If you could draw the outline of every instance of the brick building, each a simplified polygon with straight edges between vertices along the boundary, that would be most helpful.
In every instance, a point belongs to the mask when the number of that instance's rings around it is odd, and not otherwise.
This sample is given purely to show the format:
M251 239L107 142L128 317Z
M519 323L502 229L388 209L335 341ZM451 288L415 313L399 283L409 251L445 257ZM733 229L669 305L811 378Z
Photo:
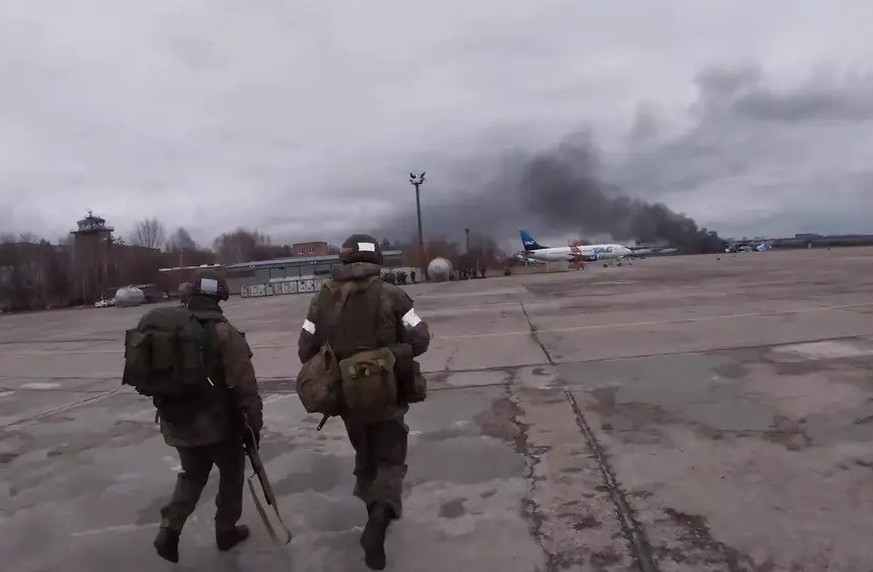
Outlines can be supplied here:
M307 257L314 256L326 256L331 254L328 243L323 241L312 241L308 242L294 243L292 247L293 257L303 256Z

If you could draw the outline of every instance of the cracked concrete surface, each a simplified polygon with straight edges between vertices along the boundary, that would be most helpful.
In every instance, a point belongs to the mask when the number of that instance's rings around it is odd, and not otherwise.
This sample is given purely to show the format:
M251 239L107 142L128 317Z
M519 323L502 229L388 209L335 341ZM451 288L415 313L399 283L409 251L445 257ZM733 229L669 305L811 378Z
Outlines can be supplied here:
M873 249L858 249L648 259L627 267L407 287L436 336L421 363L430 380L429 400L412 408L404 519L391 529L388 542L389 570L490 570L537 571L639 570L641 549L661 571L805 570L871 570L873 558L865 527L873 510ZM179 460L160 440L148 401L119 386L122 333L145 309L74 310L0 318L0 547L5 569L13 572L127 570L134 572L175 568L156 557L151 546L160 507L171 491ZM290 546L275 550L247 497L243 519L252 526L253 538L230 553L217 553L213 543L215 474L183 536L178 570L365 570L357 540L366 516L352 493L352 451L337 420L316 432L318 418L305 414L292 390L297 364L295 342L308 300L306 295L229 301L226 313L247 332L266 405L262 454L295 537Z

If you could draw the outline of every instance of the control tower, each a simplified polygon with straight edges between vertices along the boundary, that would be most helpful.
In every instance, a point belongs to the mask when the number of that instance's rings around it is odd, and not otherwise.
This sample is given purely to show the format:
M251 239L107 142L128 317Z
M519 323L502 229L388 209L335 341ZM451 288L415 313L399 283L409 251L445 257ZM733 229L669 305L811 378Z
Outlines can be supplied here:
M106 225L106 220L101 217L95 215L89 210L87 216L77 222L77 230L72 231L73 239L72 258L75 282L75 290L85 303L91 303L100 298L108 287L111 278L113 241L112 236L114 228Z

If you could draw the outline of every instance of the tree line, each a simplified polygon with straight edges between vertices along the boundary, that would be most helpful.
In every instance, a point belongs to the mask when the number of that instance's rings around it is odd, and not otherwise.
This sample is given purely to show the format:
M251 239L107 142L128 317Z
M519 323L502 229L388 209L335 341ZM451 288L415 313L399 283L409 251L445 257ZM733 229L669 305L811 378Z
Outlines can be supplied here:
M274 243L271 237L259 231L240 228L220 234L208 245L198 244L186 229L181 227L169 232L161 221L154 217L139 221L130 235L102 240L76 242L71 235L54 243L31 233L0 235L0 311L24 311L93 304L97 300L111 297L120 286L152 284L169 294L178 288L173 274L158 271L162 268L198 266L217 263L226 265L248 261L258 261L295 256L291 245ZM493 267L503 264L507 260L492 237L471 232L468 245L441 237L429 239L424 243L424 257L420 256L417 240L381 239L382 250L403 250L405 266L417 266L439 256L447 258L458 268ZM339 253L338 247L330 245L328 251L332 254Z

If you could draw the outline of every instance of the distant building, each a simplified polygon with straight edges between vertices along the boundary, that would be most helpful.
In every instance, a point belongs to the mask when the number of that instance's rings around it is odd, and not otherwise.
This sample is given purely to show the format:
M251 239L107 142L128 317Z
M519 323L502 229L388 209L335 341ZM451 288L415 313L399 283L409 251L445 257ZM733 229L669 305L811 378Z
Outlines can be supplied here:
M636 241L635 246L642 248L665 248L670 246L669 241L665 240L658 240L654 241Z
M106 225L106 220L95 215L89 210L87 216L77 222L77 229L71 232L73 238L71 255L72 261L74 288L85 302L91 302L97 299L101 293L109 288L113 272L112 257L113 243L112 234L114 228Z
M271 260L246 262L224 266L225 275L229 283L231 292L239 293L241 287L253 284L266 284L270 282L290 278L324 277L330 275L332 268L342 264L337 254L325 254L327 255L275 259ZM399 268L404 266L403 252L398 250L383 251L383 268Z
M215 264L208 264L159 268L159 284L171 297L175 297L178 293L178 288L182 283L193 281L194 273L200 269L209 269L217 271L221 273L225 273L225 266L217 263Z
M329 246L327 242L321 241L312 241L308 242L294 243L292 247L293 256L298 257L324 256L329 255Z
M163 263L163 255L159 249L135 245L127 245L113 237L114 228L106 224L106 220L88 211L87 216L77 222L77 229L71 232L72 237L70 255L72 266L72 282L75 300L88 304L106 296L106 292L113 291L132 282L149 282L155 278L155 272Z

